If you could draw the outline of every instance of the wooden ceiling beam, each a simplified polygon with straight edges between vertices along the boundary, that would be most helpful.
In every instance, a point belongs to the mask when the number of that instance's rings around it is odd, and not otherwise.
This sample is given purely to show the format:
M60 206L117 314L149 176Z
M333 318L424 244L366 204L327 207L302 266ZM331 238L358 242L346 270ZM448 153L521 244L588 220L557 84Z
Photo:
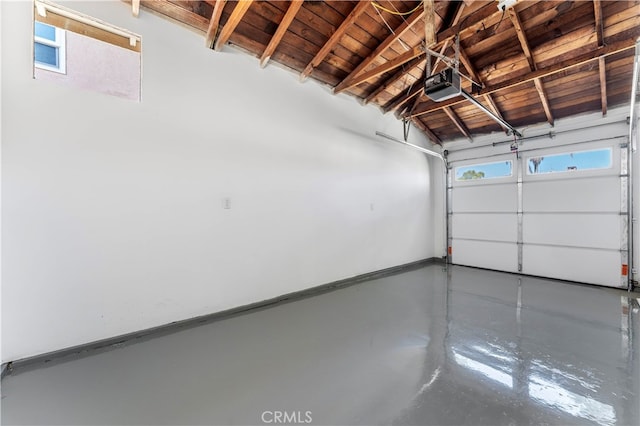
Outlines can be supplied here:
M381 85L369 95L365 98L364 103L366 104L370 102L374 99L381 93L397 83L401 80L417 66L424 62L424 58L415 58L408 64ZM457 7L457 9L450 25L457 25L462 15L465 6L464 2L453 6ZM422 16L423 10L420 10L416 12L415 11L416 17L412 15L406 22L409 27ZM441 56L445 52L451 42L451 38L442 45L440 52ZM397 34L403 30L405 22L402 23L395 32ZM438 56L434 65L433 70L437 68L438 64L441 60ZM361 67L364 68L370 64L364 64L366 65ZM389 36L389 39L393 39L394 37Z
M515 8L510 8L508 11L510 19L514 27L522 49L532 71L536 71L537 67L523 27L518 14ZM550 125L554 126L554 119L546 92L541 78L535 78L533 81L544 110L546 118Z
M227 42L249 8L254 0L238 0L228 20L222 28L218 37L214 44L214 49L219 52Z
M514 87L531 82L535 79L550 76L593 61L601 57L604 57L635 48L635 37L605 45L567 60L559 62L552 66L534 71L524 75L516 77L494 85L483 88L480 92L480 95L492 94L496 92ZM447 106L455 105L466 102L466 99L457 98L453 98L448 100L436 103L434 102L424 106L412 114L412 116L418 116L426 114L433 111L440 110Z
M502 13L502 12L497 9L495 2L491 1L470 15L467 15L458 25L452 26L439 32L437 36L437 44L443 43L447 40L454 38L457 34L462 34L469 31L474 31L482 29L483 21Z
M595 25L598 46L602 46L604 43L603 29L604 25L603 24L602 7L601 0L593 0L594 11Z
M205 46L208 48L213 48L215 39L217 32L219 24L226 1L227 0L217 0L215 3L205 38Z
M401 69L383 83L364 99L364 103L366 104L370 102L374 99L381 93L400 81L404 78L415 68L425 62L424 58L418 57L413 59L406 64L405 63L402 69Z
M385 63L354 78L346 84L342 90L346 90L394 69L423 54L424 50L421 46L417 46Z
M274 52L279 44L303 3L303 0L292 0L283 18L260 59L260 66L264 68L267 64L271 56Z
M132 0L132 14L134 17L138 17L139 16L140 6L140 0Z
M509 17L514 27L519 41L522 49L532 71L535 71L536 67L530 47L526 36L517 12L513 7L508 10Z
M484 85L484 82L481 78L476 71L474 66L471 61L464 49L460 45L459 52L459 56L460 60L469 74L471 78L479 84ZM500 118L505 121L506 121L491 95L484 95L483 97L487 103L490 110ZM505 131L510 131L507 127L501 124L501 125Z
M371 4L367 1L359 1L355 7L345 19L340 26L331 36L305 68L301 74L300 78L303 80L309 76L315 67L316 68L330 52L340 41L348 29L355 23L358 18Z
M601 101L602 115L606 117L608 105L607 96L607 90L606 67L606 61L604 57L599 57L599 77L600 81Z
M442 142L440 138L426 125L418 118L414 118L410 120L410 121L427 136L427 138L431 140L431 142L435 144L442 145Z
M424 8L424 26L425 42L425 46L429 48L433 47L437 41L435 17L436 17L435 9L434 4L434 0L423 0Z
M444 107L444 111L461 133L471 141L473 140L469 130L459 117L451 107Z
M420 83L414 85L405 96L404 92L392 100L392 102L387 105L382 109L386 113L394 111L411 99L419 94L423 91L423 87L422 82L418 82Z
M390 34L369 56L359 63L357 67L334 88L334 93L339 93L345 90L349 82L360 74L370 65L382 55L391 45L400 40L405 33L424 16L424 9L420 8L394 30L394 33Z
M547 95L542 82L540 78L537 78L533 80L544 110L547 120L552 127L554 124L554 118L549 104Z
M488 107L494 114L503 120L506 121L502 114L502 113L495 102L492 95L488 94L482 96L488 105ZM501 125L506 132L509 132L510 130L509 128L501 124Z

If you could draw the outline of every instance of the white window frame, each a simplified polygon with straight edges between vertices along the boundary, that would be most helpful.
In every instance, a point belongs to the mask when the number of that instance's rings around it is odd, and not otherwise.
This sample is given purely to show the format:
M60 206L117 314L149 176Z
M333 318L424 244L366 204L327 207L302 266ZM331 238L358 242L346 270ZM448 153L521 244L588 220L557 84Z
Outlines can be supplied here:
M35 22L34 24L34 47L33 45L34 53L34 66L37 68L62 74L66 74L66 31L46 23L41 24L53 27L55 30L55 42L35 35ZM52 66L48 64L40 63L35 60L35 44L38 43L55 48L57 50L58 58L58 67Z
M602 173L606 173L613 168L614 162L617 161L615 156L616 152L613 148L613 146L601 146L603 147L598 147L574 150L570 151L558 149L552 150L546 154L540 155L534 155L526 157L524 163L525 173L527 177L553 176L556 177L565 175L566 176L577 174L584 175ZM529 170L529 161L534 158L542 156L543 157L549 157L598 151L604 151L608 150L610 154L610 163L605 167L601 167L585 169L568 169L534 173Z

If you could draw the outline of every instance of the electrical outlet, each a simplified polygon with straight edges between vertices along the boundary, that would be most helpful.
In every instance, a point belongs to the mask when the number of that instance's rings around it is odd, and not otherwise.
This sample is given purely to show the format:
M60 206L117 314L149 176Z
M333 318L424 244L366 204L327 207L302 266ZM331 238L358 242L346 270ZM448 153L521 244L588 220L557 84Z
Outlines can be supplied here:
M231 209L231 199L228 197L224 197L222 201L222 208L225 209Z

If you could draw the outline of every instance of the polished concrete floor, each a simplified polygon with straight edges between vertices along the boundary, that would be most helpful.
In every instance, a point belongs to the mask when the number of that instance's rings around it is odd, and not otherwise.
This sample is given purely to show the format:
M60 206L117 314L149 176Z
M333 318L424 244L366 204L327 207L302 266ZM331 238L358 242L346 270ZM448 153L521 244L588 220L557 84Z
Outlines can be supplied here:
M411 425L640 424L640 317L637 294L467 268L433 265L197 327L89 357L10 375L2 381L2 424L219 425L234 424L253 425L290 423L321 425Z

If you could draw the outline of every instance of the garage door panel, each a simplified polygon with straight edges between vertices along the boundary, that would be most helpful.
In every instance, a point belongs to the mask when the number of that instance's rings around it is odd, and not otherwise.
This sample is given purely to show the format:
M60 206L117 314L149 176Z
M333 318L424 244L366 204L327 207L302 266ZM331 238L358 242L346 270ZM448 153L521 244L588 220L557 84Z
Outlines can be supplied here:
M518 273L519 262L524 274L616 287L621 287L624 280L622 261L626 256L624 249L628 217L622 213L627 195L620 171L623 164L619 142L610 139L586 143L527 150L522 156L504 160L513 162L511 175L495 180L490 157L466 160L457 164L452 170L465 169L486 172L488 177L453 181L449 196L451 211L449 233L452 250L450 256L452 263Z
M479 267L504 271L517 272L517 252L515 243L494 242L484 241L458 240L454 239L452 245L452 259L453 263L462 265Z
M523 250L523 273L533 275L550 277L600 285L620 287L621 256L619 251L613 251L583 248L558 247L538 245L524 245Z
M618 211L621 203L620 192L620 180L618 176L608 176L595 178L575 179L530 181L523 184L523 207L525 212L587 212Z
M517 208L517 187L512 183L506 184L495 184L458 187L453 188L452 206L455 212L516 212Z
M615 213L609 214L538 214L533 213L523 215L523 243L578 246L590 248L620 249L621 227L620 215Z
M453 238L472 239L480 239L494 241L513 242L517 242L517 215L514 213L506 213L500 214L496 213L476 214L468 214L460 213L453 216L452 225L452 232Z

